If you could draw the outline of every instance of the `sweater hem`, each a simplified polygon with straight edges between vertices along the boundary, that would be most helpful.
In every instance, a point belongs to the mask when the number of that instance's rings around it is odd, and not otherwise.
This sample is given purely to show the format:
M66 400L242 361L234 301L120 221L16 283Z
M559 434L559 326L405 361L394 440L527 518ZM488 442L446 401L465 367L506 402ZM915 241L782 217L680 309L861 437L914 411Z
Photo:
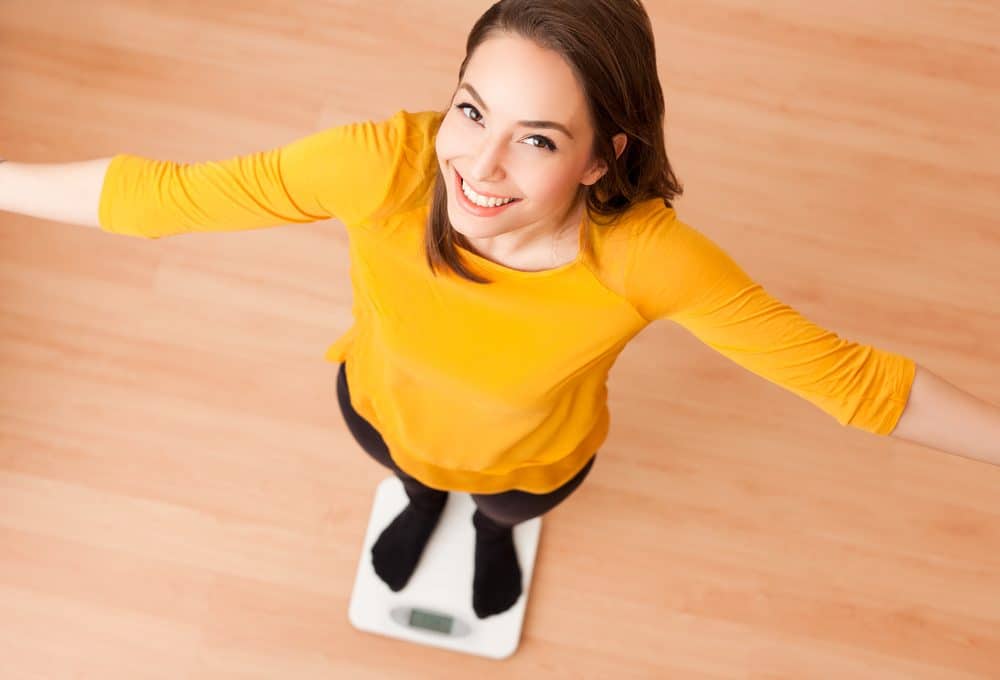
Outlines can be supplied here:
M594 427L573 451L559 460L547 464L526 466L497 474L484 471L464 470L441 467L389 447L391 457L402 470L430 488L445 491L463 492L473 494L496 494L516 490L536 494L546 494L556 490L572 479L596 453L609 432L610 420L606 407Z

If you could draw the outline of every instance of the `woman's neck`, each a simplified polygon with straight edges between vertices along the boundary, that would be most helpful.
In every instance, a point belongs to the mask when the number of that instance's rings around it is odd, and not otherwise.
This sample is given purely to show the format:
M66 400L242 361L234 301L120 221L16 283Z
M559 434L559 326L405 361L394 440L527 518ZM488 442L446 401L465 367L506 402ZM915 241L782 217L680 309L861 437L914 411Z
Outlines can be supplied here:
M585 208L585 202L578 202L565 213L556 227L548 226L536 226L531 230L520 229L491 237L478 239L464 238L477 253L484 255L488 254L501 260L517 260L538 262L564 259L568 257L570 261L575 258L578 244L579 228Z

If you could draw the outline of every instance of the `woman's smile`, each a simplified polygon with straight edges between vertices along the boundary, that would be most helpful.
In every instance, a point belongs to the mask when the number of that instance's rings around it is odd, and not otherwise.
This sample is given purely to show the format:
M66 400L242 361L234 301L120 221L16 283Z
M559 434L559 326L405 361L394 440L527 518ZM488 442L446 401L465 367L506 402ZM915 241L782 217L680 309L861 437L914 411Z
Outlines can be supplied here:
M480 196L465 183L456 170L454 176L454 184L458 202L465 210L474 215L484 217L491 217L502 213L509 207L521 201L517 198L500 200L507 201L496 205L499 199ZM473 201L478 200L486 204L485 206Z

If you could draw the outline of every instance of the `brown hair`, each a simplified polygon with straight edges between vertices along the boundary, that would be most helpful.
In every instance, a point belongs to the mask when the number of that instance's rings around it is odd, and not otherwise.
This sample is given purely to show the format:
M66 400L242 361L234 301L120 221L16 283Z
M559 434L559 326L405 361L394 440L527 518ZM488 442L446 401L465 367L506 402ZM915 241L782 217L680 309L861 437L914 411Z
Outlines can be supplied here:
M582 87L595 137L593 151L609 168L603 177L591 186L580 185L579 195L586 194L586 206L592 220L595 215L610 216L613 224L632 204L660 196L668 209L673 198L683 193L666 154L663 132L665 105L657 70L652 24L640 0L499 0L477 20L468 37L465 58L459 69L459 85L475 48L498 32L521 36L562 55ZM477 283L492 283L466 269L454 244L472 250L463 235L454 230L448 217L445 180L439 165L425 231L426 259L435 276L439 267L449 268L461 277ZM616 158L612 138L621 131L629 138L621 157Z

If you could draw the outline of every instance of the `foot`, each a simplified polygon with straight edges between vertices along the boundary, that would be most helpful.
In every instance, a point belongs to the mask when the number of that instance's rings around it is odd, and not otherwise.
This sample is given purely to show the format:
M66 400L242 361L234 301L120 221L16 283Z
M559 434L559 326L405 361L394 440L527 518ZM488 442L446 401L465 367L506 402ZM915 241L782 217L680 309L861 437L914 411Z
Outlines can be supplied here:
M473 585L473 608L480 620L506 611L516 603L522 594L522 574L513 540L513 528L499 525L481 513L477 509L473 516L473 523L476 529L475 560L475 569Z
M438 508L417 507L410 503L381 534L373 546L371 551L375 573L395 592L401 590L409 581L437 524L444 509L445 502Z

